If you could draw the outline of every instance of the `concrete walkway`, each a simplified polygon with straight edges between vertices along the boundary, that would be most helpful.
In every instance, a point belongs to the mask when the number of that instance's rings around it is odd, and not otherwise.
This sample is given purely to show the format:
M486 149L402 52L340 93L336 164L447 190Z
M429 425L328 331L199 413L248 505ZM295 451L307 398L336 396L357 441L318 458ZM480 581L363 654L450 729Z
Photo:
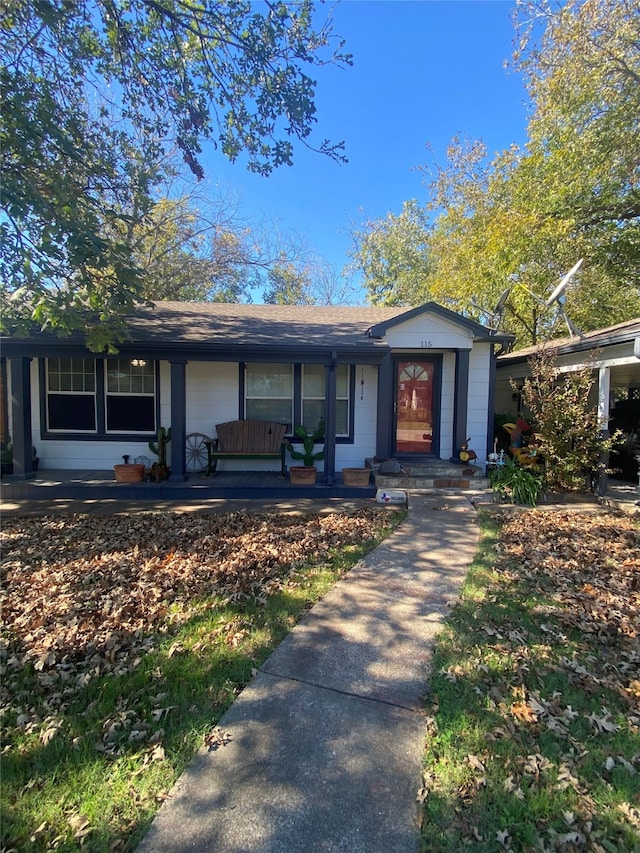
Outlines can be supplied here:
M213 853L339 853L416 853L419 849L417 798L425 736L423 700L429 677L434 635L439 631L475 553L478 537L475 510L464 496L412 495L407 519L395 533L358 565L306 615L266 662L220 721L223 745L200 751L165 801L137 853L180 853L190 851Z

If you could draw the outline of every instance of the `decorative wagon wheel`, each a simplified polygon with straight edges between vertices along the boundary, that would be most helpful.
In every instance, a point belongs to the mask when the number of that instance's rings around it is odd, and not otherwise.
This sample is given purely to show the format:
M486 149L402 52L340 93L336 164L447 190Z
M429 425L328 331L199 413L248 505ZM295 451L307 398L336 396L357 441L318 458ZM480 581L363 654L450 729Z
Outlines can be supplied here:
M201 473L207 468L208 462L208 453L205 441L206 442L210 440L207 435L200 433L191 433L186 436L185 443L185 465L187 473Z

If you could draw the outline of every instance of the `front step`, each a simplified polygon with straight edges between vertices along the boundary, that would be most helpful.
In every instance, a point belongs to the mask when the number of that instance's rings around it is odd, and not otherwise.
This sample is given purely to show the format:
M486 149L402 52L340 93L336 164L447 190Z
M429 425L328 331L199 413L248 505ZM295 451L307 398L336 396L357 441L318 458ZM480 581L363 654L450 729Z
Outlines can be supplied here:
M475 491L488 489L490 485L489 479L481 473L481 469L473 466L465 466L454 464L445 460L431 460L423 462L400 462L403 472L392 475L378 473L379 464L372 459L367 459L365 464L373 469L375 485L379 489L399 489L409 491L423 490L428 491L460 491L471 490Z
M451 477L411 476L398 476L374 475L375 484L377 489L399 489L407 491L424 490L436 491L447 490L483 490L489 488L490 483L487 477L476 475L467 477L463 476Z

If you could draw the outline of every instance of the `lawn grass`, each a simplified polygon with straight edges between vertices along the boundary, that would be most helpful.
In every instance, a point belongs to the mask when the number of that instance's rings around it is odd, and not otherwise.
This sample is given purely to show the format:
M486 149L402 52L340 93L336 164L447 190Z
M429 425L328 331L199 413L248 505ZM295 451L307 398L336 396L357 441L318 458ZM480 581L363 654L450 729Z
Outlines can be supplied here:
M273 516L228 519L229 547L224 550L224 520L151 516L133 521L79 517L62 520L7 519L3 525L5 620L2 639L2 851L86 851L101 853L133 850L180 773L200 746L220 736L216 724L254 672L302 616L340 577L400 523L404 511L370 511L343 515L323 532L314 519L284 519ZM98 617L92 637L85 624L97 611L110 619L108 631ZM207 585L209 551L216 583ZM145 587L143 597L134 595L136 580ZM308 558L303 561L293 547L300 543ZM155 581L146 581L145 566ZM30 609L28 621L20 615Z
M593 513L534 511L512 515L493 511L479 513L483 533L480 549L466 580L461 597L438 640L434 661L422 790L422 853L457 853L462 850L484 851L640 851L640 532L638 522L609 512Z

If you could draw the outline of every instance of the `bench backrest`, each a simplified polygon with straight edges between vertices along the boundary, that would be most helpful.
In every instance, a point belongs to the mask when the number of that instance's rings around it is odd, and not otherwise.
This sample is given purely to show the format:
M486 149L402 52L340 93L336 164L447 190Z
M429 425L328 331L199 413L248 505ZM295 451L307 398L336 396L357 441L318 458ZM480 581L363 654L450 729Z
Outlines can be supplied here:
M222 452L239 452L276 453L280 452L287 428L285 424L262 420L244 420L223 423L215 425L218 438L218 449Z

